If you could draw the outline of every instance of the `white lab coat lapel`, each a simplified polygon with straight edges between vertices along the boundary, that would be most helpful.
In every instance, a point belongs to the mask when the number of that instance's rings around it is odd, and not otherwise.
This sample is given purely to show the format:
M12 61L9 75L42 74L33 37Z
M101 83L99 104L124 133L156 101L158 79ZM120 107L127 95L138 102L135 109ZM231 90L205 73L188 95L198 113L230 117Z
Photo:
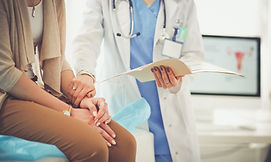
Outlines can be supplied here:
M162 0L161 0L160 5L159 11L158 15L157 20L155 31L154 40L154 46L153 46L155 50L155 46L160 37L162 33L164 18L164 9L163 11L164 6L162 2Z
M165 0L166 5L167 19L167 28L170 28L167 30L171 30L169 32L171 35L172 36L174 32L173 27L175 27L176 23L176 20L179 19L180 23L182 23L184 26L186 22L185 21L186 16L184 15L188 14L186 12L188 8L188 6L186 6L186 4L188 0Z
M116 9L118 10L113 10L112 0L109 0L110 8L113 32L114 32L114 36L116 41L117 47L121 56L123 62L127 71L128 70L130 69L130 39L125 38L117 36L116 35L117 33L121 33L128 34L130 30L130 18L129 5L128 1L120 0L116 0ZM118 25L116 20L116 16L117 16L121 29L118 28Z

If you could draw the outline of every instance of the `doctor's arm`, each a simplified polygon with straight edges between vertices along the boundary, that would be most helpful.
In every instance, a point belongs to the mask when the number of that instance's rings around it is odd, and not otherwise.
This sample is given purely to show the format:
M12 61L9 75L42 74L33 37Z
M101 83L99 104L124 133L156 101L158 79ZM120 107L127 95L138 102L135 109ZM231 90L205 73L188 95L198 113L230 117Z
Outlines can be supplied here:
M77 35L73 41L72 46L72 54L73 62L72 64L75 71L76 77L72 81L70 87L69 85L70 91L73 95L73 99L72 100L74 104L78 106L82 100L86 96L91 97L95 95L94 78L93 80L92 74L95 74L95 69L98 56L100 52L100 47L104 36L103 21L102 2L99 0L87 0L83 14L83 20L78 31ZM75 93L72 89L76 89Z

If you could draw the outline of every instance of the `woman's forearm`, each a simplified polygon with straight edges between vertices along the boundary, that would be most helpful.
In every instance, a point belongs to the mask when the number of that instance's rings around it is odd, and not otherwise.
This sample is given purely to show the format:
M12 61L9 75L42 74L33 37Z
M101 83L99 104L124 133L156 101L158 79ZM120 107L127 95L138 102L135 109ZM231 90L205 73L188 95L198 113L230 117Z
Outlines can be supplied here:
M73 71L71 70L64 70L66 71L62 71L61 74L61 89L62 93L70 99L69 88L71 82L74 78L75 77Z
M69 106L69 105L50 94L45 91L32 81L24 74L22 74L20 78L13 88L12 88L10 92L7 92L11 95L19 99L25 100L32 101L45 106L53 109L57 111L61 111L66 110Z

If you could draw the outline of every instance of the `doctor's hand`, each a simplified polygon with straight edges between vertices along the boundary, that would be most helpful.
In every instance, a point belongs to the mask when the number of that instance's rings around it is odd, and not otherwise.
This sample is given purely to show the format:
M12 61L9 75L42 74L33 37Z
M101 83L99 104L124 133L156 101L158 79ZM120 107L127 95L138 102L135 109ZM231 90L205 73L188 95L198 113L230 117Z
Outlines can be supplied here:
M170 67L160 66L161 67L154 66L151 70L155 78L157 86L161 88L167 89L177 87L182 81L182 76L180 76L176 77L174 73Z
M94 80L90 76L85 74L81 74L81 75L76 76L71 82L69 85L68 97L71 102L77 107L78 107L80 103L83 99L84 97L88 96L89 98L95 96L96 92L94 84Z

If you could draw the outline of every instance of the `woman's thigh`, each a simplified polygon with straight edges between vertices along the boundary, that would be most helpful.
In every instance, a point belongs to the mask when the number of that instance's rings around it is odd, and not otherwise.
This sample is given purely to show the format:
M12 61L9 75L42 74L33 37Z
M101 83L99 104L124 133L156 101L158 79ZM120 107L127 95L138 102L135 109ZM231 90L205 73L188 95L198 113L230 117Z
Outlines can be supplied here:
M116 132L116 139L117 144L112 146L108 149L104 139L102 137L95 129L85 123L67 116L61 113L33 102L13 99L8 99L0 110L0 134L14 136L28 140L41 142L56 145L59 149L65 153L69 160L74 161L80 160L81 161L100 161L98 162L106 161L115 162L123 161L128 162L134 162L136 154L136 143L132 134L114 121L113 121L108 125ZM101 157L95 157L98 152L101 153Z
M14 136L28 140L41 142L55 145L72 161L80 160L84 161L88 161L92 158L94 159L97 154L101 152L101 157L105 159L99 161L108 161L108 149L106 144L104 140L100 134L93 128L87 124L73 118L64 115L63 113L57 112L51 109L35 103L33 102L19 100L13 99L8 99L1 109L0 112L0 134Z

